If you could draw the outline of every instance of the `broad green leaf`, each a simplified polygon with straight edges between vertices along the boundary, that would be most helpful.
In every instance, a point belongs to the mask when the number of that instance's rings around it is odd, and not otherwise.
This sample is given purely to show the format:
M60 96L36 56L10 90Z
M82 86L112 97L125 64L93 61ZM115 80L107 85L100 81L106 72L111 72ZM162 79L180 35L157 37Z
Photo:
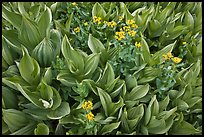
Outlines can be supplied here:
M97 87L100 100L101 100L101 103L105 112L105 114L107 117L110 113L111 109L113 106L111 98L108 94L109 93L104 92L103 90Z
M14 94L12 90L6 87L2 86L2 108L9 109L17 109L18 107L18 99L16 95Z
M18 9L20 13L24 16L29 17L29 16L24 7L25 2L24 4L24 2L19 2L17 3L18 5Z
M167 95L163 100L159 102L159 110L160 112L164 110L166 110L167 107L169 103L170 99L169 100L169 95Z
M100 84L105 85L103 84L108 84L113 82L115 78L115 76L112 66L108 63L107 63L103 73L102 77L99 81Z
M61 44L61 34L59 30L55 29L51 29L50 34L50 38L52 45L52 46L54 50L54 57L55 57L60 54Z
M52 16L52 15L51 11L49 7L45 6L45 10L41 15L39 18L38 22L37 22L41 37L43 38L46 37L49 30L51 26Z
M110 133L114 130L118 128L121 122L115 122L117 123L112 123L108 125L105 125L99 132L99 134L104 135L108 133Z
M178 25L180 26L176 26L171 32L169 32L168 38L167 36L168 40L172 40L176 38L182 34L187 28L187 26L182 25Z
M49 100L51 100L53 96L53 92L51 87L45 83L46 82L42 80L38 86L38 89L42 98L48 101Z
M174 125L173 123L172 127L170 131L170 134L177 135L190 135L195 134L197 130L192 126L194 125L192 125L186 121L183 121L179 123L178 122L174 122Z
M52 82L52 76L53 76L51 67L47 68L46 68L43 78L43 79L49 86Z
M126 107L123 113L122 112L121 121L121 126L123 131L124 129L124 131L129 133L130 131L130 130L127 117L127 114Z
M68 87L76 86L76 82L77 80L68 73L59 73L57 76L57 80L58 80L64 85Z
M26 82L21 76L16 75L12 77L4 77L2 78L2 82L11 88L15 90L16 90L16 84L18 83L22 86L27 86L30 84Z
M146 110L145 111L144 121L144 125L147 125L149 122L151 118L151 114L152 116L151 112L151 108L153 103L156 98L156 95L154 95L151 99L151 101L150 101L148 106Z
M20 40L18 38L18 31L16 30L2 30L2 37L3 37L8 40L11 44L10 44L14 50L15 51L20 54L22 54L20 46L21 44Z
M35 129L34 132L35 135L49 135L49 128L46 124L42 123L39 123Z
M26 48L23 47L23 56L21 60L20 59L19 68L18 66L21 75L24 79L25 80L32 85L34 84L38 84L39 83L40 75L40 68L37 61L35 60L31 57L30 56Z
M105 86L105 91L106 89L109 94L113 89L114 88L115 88L117 83L120 83L121 85L121 81L119 81L120 76L119 78L119 76L111 82L107 83ZM122 85L123 85L123 84L122 83Z
M20 14L9 11L3 4L2 6L2 17L8 21L10 23L17 29L20 30L20 28L22 21L22 16Z
M16 54L12 48L12 46L10 42L3 37L2 38L2 56L7 63L7 64L11 65L15 62L14 61L16 58L17 57Z
M52 97L53 101L53 105L51 109L54 110L59 107L62 101L62 99L58 91L53 87L52 86L53 95L53 99Z
M115 119L117 118L115 117L107 117L106 119L98 121L102 124L108 124L114 120Z
M27 89L26 87L22 87L21 85L17 83L16 85L15 85L17 89L21 92L24 97L26 98L32 103L37 106L41 108L45 108L44 107L42 103L41 101L40 103L40 99L41 99L39 95L36 94L36 92L32 92Z
M70 33L70 29L71 23L73 17L73 13L72 13L66 22L65 27L68 32L69 33Z
M152 116L156 116L159 112L159 104L157 100L158 99L155 99L151 107L151 114Z
M100 55L96 53L92 53L94 54L89 55L85 62L84 71L85 74L83 75L87 76L92 75L98 66L99 61L100 57Z
M110 93L110 95L113 99L114 98L121 93L122 95L124 84L125 86L125 82L123 80L119 80L116 84L112 91L112 93Z
M76 66L78 70L80 68L83 69L84 67L84 61L82 56L80 52L79 51L74 49L71 45L66 35L65 35L62 41L62 44L61 49L62 53L65 58L65 59L69 60L67 59L71 60Z
M200 97L193 97L187 100L186 101L186 102L189 106L190 109L192 107L196 104L202 102L202 98Z
M157 119L162 119L166 120L167 119L172 115L174 114L175 111L176 113L177 107L175 107L173 108L172 109L168 111L164 111L160 112L157 116Z
M37 24L31 20L23 16L22 20L22 24L21 25L19 38L29 50L31 50L36 46L37 46L42 39L42 36L41 38L40 34Z
M148 131L150 132L154 130L155 130L156 127L159 131L161 128L161 127L165 127L165 120L163 119L159 119L161 120L156 119L156 116L152 116L147 127L148 127Z
M117 102L112 104L114 105L111 106L113 106L110 110L110 116L114 115L123 105L124 107L124 102L122 97L119 98L121 99Z
M11 132L13 132L19 129L28 124L29 120L27 118L26 114L18 110L14 109L2 109L2 116L3 116L2 118L8 126Z
M186 11L185 14L184 21L184 25L190 26L189 27L191 31L194 29L194 19L190 12L188 11Z
M174 105L178 107L178 110L183 111L187 110L189 107L189 105L184 101L180 99L177 99L174 103L176 104Z
M134 75L127 75L125 79L126 85L128 90L130 90L135 87L137 86L137 80Z
M126 99L129 100L136 100L143 97L148 93L149 89L149 85L147 84L145 85L139 85L132 89L131 92L126 94Z
M88 45L90 49L93 53L99 53L103 51L101 50L105 50L105 48L103 44L96 38L91 35L93 34L89 34Z
M140 117L140 119L143 117L144 113L144 109L143 104L140 104L139 106L131 108L127 110L128 115L128 119L132 119L136 117Z
M163 134L167 132L167 130L168 132L171 127L174 121L173 120L174 116L171 116L168 120L164 121L165 120L161 119L161 124L158 126L151 128L148 129L149 133L156 134ZM154 124L153 122L152 124Z
M93 7L92 12L92 17L97 16L98 17L102 17L100 18L104 19L106 15L106 13L102 6L97 2L96 2Z
M29 135L34 134L34 130L36 126L36 122L32 122L34 121L30 122L29 124L24 127L23 127L16 131L10 134L11 135Z
M82 122L76 118L72 115L68 115L64 117L60 119L59 118L59 123L62 124L69 124L67 123L74 124L79 124Z
M45 67L51 65L51 63L54 57L54 50L53 50L51 41L48 40L47 42L47 39L45 39L39 43L34 49L32 52L32 57L34 57L39 63L41 67Z
M69 104L70 103L64 102L63 101L59 107L52 111L51 110L49 114L47 114L47 116L48 118L53 119L59 119L69 114L70 113L70 109Z

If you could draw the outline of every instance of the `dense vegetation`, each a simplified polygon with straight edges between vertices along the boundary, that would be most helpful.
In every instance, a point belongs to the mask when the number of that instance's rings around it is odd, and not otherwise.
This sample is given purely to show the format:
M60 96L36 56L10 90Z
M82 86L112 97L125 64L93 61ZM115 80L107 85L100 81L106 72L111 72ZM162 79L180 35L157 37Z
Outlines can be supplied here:
M124 134L139 135L158 134L173 135L177 134L190 135L202 134L202 2L196 2L76 2L3 2L2 7L2 134L21 135L25 134L46 135L70 135L75 134L84 135L119 135Z

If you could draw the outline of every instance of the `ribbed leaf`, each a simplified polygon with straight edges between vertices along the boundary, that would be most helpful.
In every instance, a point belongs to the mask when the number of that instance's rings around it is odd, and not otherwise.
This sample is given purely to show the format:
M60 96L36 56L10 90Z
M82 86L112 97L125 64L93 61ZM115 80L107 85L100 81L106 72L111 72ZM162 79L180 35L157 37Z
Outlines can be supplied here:
M27 18L23 16L22 21L22 23L20 29L20 33L19 38L29 50L33 49L34 47L38 45L38 44L42 39L42 38L39 31L37 24L33 21L28 18Z
M106 15L106 13L102 6L97 2L96 2L93 7L92 10L92 17L97 16L97 17L101 17L103 20Z
M8 126L11 132L13 132L19 129L28 124L29 120L27 118L26 114L18 110L14 109L3 109L2 112L3 117L2 118Z
M2 6L2 17L4 18L13 25L16 29L20 30L21 25L22 21L22 16L21 15L10 11L3 5Z
M112 123L108 125L105 125L99 132L99 134L104 135L111 132L119 127L119 126L121 122L115 122L117 123Z
M52 111L50 111L50 112L47 116L48 118L53 119L60 119L65 116L69 114L70 113L70 109L69 104L70 103L64 102L63 101L59 107Z
M51 11L49 7L45 6L45 10L41 15L39 18L38 22L37 22L41 37L42 38L46 37L48 32L49 32L50 26L51 28L52 15Z
M130 93L128 94L127 92L126 97L126 99L129 100L136 100L143 97L148 93L149 89L149 85L147 84L145 85L139 85L132 89Z
M46 124L42 123L39 123L35 129L34 132L35 135L49 135L49 128Z
M96 38L91 35L93 34L89 34L88 45L90 49L93 53L98 53L103 52L101 51L105 49L103 44Z
M34 84L38 84L39 83L40 75L40 68L37 61L30 57L30 56L26 48L23 47L23 56L21 60L20 59L19 68L18 66L21 75L24 79L25 80L32 85Z

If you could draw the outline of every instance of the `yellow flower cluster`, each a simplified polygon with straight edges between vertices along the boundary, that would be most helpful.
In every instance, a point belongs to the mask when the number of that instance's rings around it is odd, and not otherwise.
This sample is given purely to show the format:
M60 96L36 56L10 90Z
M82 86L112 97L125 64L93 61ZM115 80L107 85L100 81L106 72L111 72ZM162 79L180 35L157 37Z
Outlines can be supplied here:
M87 110L91 110L92 108L93 103L90 101L85 101L82 106L83 109Z
M116 32L115 38L119 41L120 41L125 38L125 32L123 31L119 31L121 32Z
M101 24L101 17L94 16L93 18L93 22L99 24Z
M91 112L87 114L86 117L88 120L93 120L94 118L94 116L92 112Z
M127 20L128 27L129 26L131 26L131 28L138 28L138 26L136 25L134 20Z
M177 57L173 57L172 59L175 63L179 63L183 60L181 58Z
M78 27L74 28L74 31L77 33L81 32L80 31L80 29L81 28Z
M133 37L136 35L136 31L132 30L131 30L127 32L129 33L128 34Z
M130 30L130 26L124 26L123 29L125 31L129 31Z
M116 26L118 24L114 21L110 21L112 22L108 22L108 27L112 27L112 28Z
M164 60L173 59L171 60L175 63L179 63L183 60L182 59L178 57L174 57L170 51L169 53L162 55L162 56Z
M136 42L135 45L137 48L140 48L141 46L140 42Z
M172 53L170 52L161 56L164 58L162 59L167 60L173 57Z
M127 24L130 25L134 24L136 22L133 20L127 20Z

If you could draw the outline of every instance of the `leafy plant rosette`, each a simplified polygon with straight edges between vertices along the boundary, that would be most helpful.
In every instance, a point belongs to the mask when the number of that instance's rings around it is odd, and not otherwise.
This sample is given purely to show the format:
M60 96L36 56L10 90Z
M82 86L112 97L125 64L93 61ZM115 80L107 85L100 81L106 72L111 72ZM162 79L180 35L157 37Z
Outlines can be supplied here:
M195 135L202 134L202 11L202 2L98 2L3 2L2 7L2 134L7 135L150 135L154 134L175 135Z

